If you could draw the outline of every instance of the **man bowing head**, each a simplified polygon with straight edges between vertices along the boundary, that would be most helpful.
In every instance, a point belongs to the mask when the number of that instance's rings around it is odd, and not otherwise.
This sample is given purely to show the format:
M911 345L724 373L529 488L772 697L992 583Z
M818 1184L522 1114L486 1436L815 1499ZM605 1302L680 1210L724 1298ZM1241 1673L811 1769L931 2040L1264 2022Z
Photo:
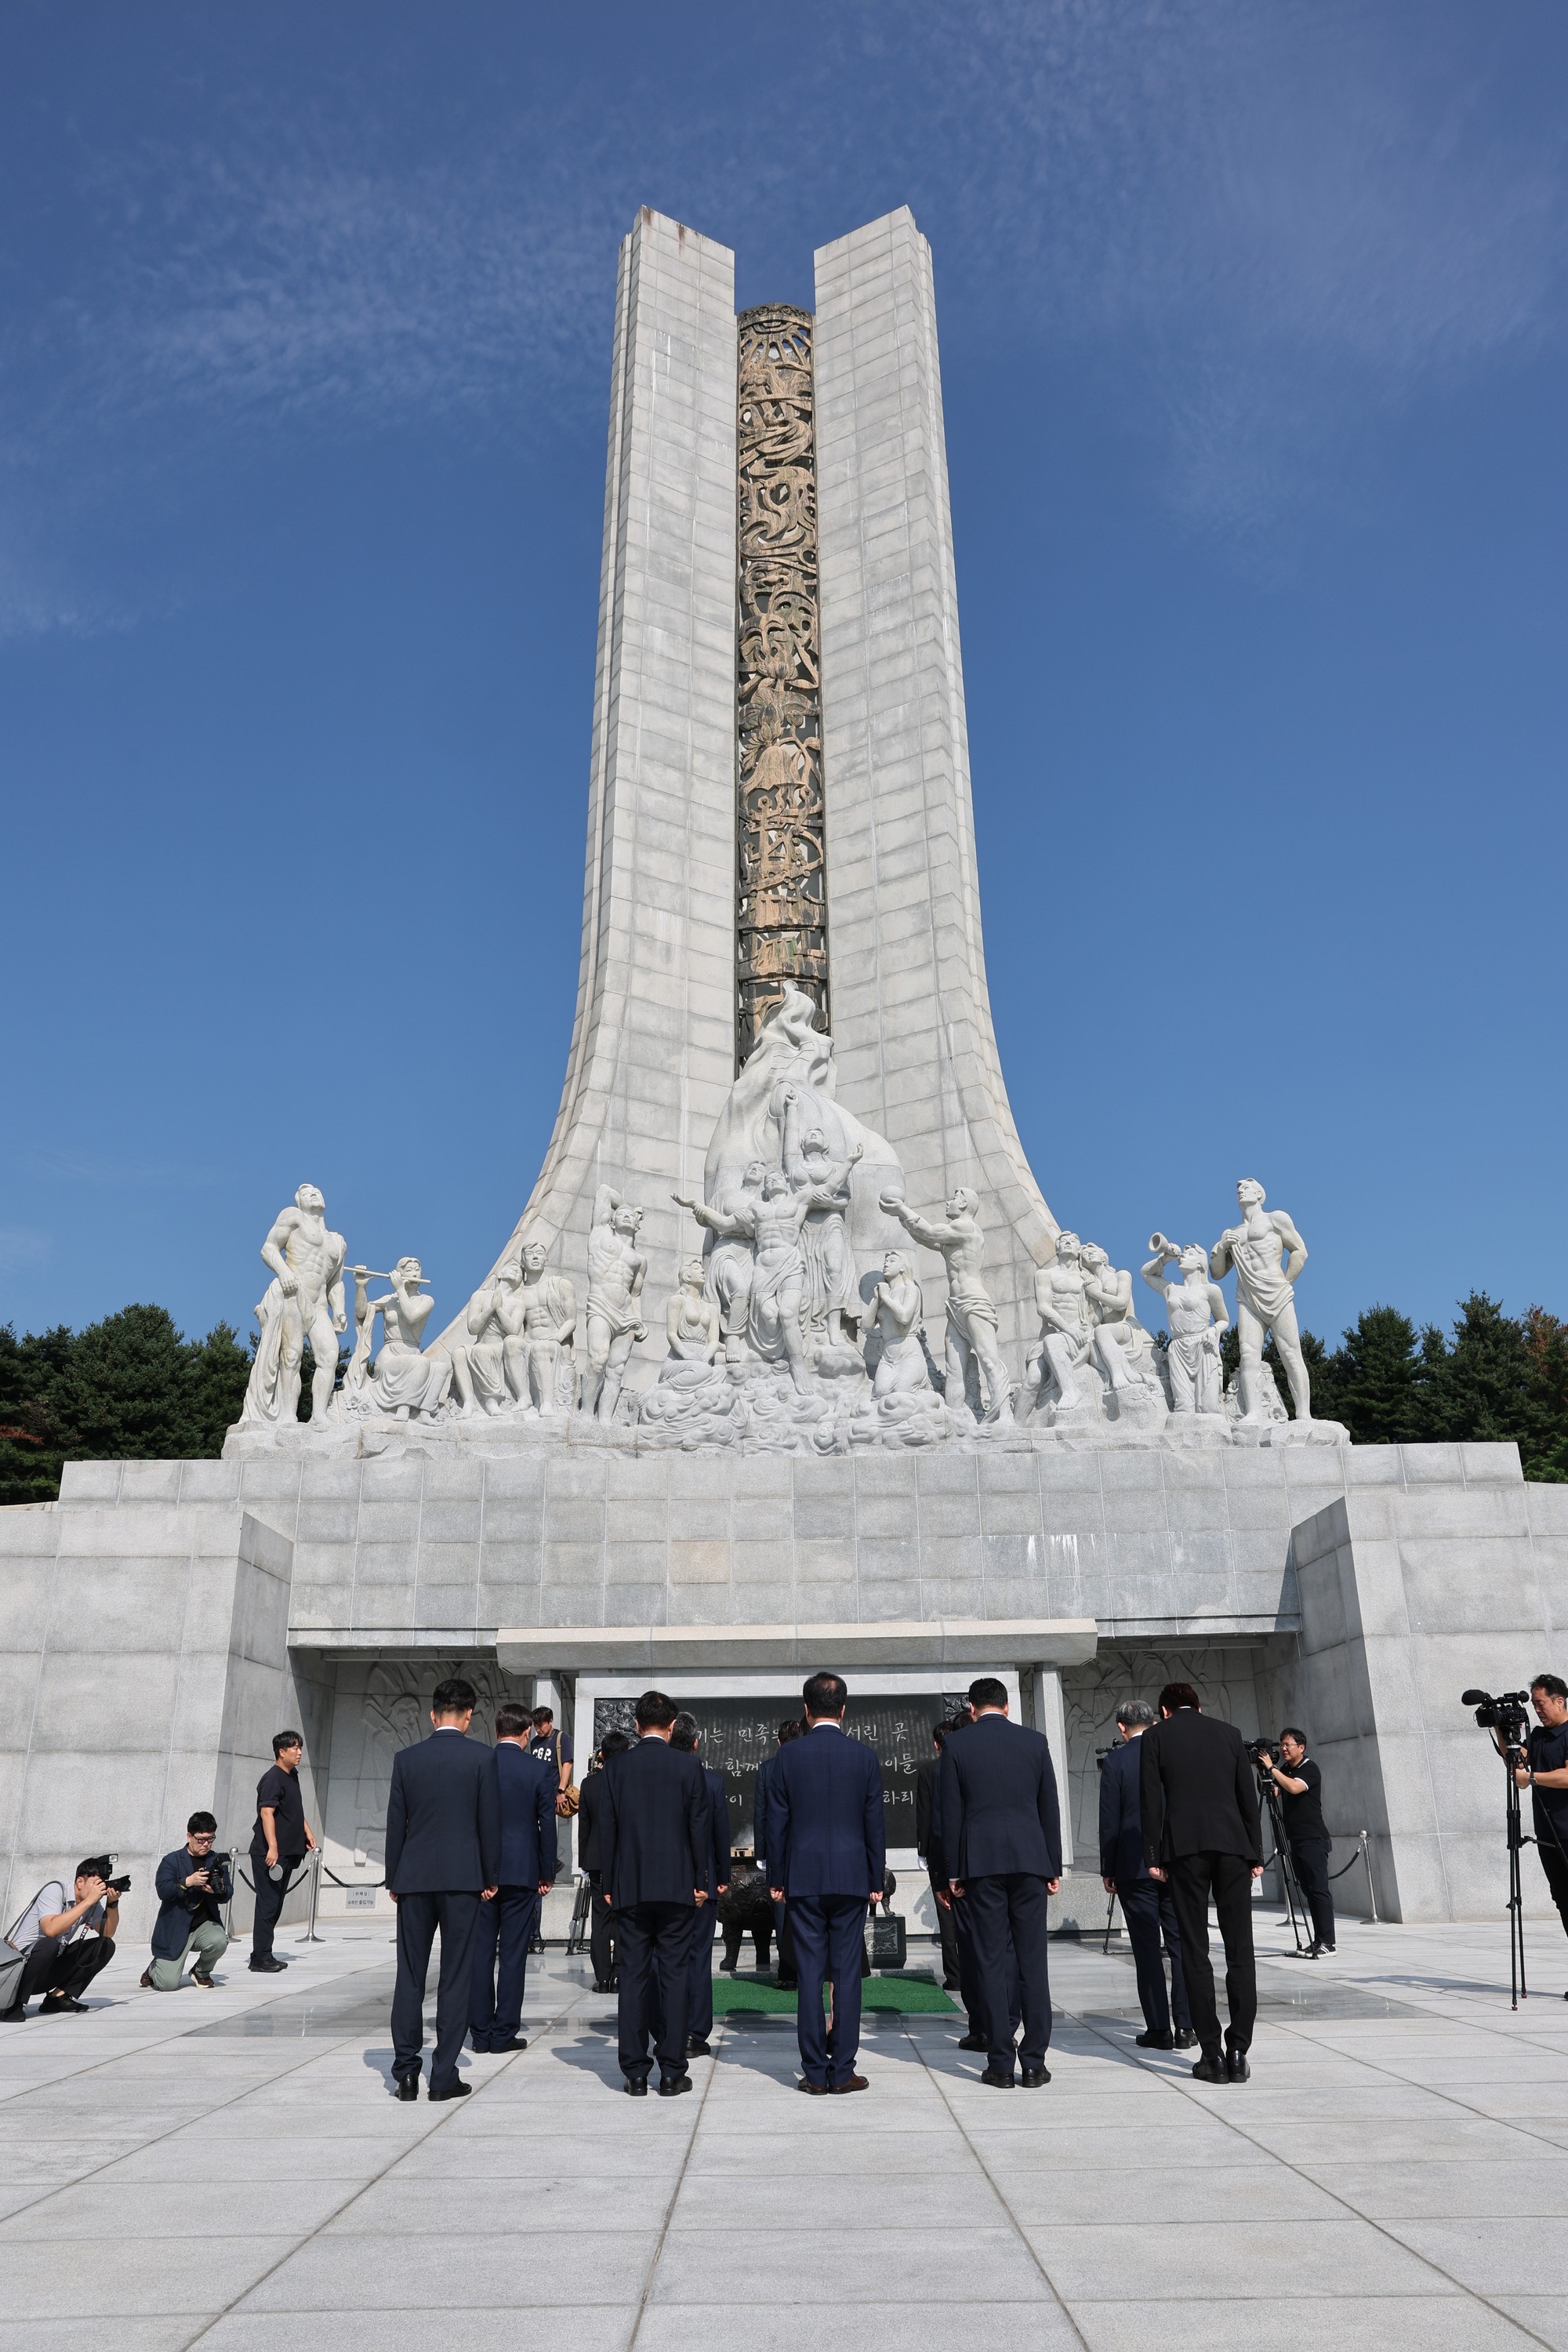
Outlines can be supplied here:
M835 1674L811 1675L803 1687L806 1734L778 1751L769 1778L767 1859L772 1899L786 1902L798 1973L798 2039L804 2079L797 2087L809 2094L847 2093L867 2089L867 2079L855 2072L861 2009L861 1964L868 1903L881 1896L886 1871L881 1769L876 1751L844 1734L847 1685ZM825 1980L834 1989L832 2030L825 2027L822 1995Z
M646 2096L651 2070L649 2035L653 1970L657 1962L662 2023L657 2041L660 2095L675 2095L693 2087L686 2068L691 1946L699 1913L706 1904L712 1831L709 1790L694 1754L679 1752L669 1745L679 1709L666 1694L649 1689L637 1700L634 1713L637 1738L628 1750L605 1759L600 1823L601 1898L612 1907L618 1970L618 2055L627 2093Z

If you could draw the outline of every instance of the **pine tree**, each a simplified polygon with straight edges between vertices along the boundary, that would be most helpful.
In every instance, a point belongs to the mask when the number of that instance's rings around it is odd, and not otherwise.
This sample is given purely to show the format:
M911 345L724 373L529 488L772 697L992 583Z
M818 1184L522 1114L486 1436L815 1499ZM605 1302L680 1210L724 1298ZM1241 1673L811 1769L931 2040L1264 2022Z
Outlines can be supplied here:
M1363 1312L1343 1334L1341 1347L1329 1360L1336 1407L1332 1416L1343 1422L1356 1444L1392 1444L1419 1442L1427 1408L1424 1386L1426 1372L1414 1324L1395 1308L1377 1305Z
M1520 1445L1527 1479L1568 1484L1568 1325L1538 1306L1531 1306L1523 1318L1527 1389L1530 1409L1530 1431Z
M88 1459L190 1459L205 1452L193 1395L188 1347L165 1308L134 1304L84 1329L75 1341L67 1382L68 1410L76 1433L71 1454Z
M1429 1343L1441 1336L1431 1330L1423 1338L1431 1382L1427 1435L1449 1442L1492 1442L1521 1439L1529 1433L1531 1420L1528 1360L1523 1328L1484 1292L1470 1294L1460 1305L1460 1314L1453 1328L1453 1342L1438 1355Z

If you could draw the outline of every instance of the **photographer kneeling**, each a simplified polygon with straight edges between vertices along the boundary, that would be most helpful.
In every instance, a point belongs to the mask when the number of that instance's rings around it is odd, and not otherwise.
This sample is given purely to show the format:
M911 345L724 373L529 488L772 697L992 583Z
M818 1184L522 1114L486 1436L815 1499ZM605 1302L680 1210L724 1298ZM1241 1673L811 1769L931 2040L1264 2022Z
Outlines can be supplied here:
M1281 1797L1281 1814L1295 1874L1311 1916L1313 1937L1308 1954L1312 1957L1335 1950L1335 1916L1327 1867L1331 1843L1321 1811L1320 1768L1309 1759L1304 1735L1294 1727L1285 1727L1279 1738L1280 1765L1265 1750L1259 1758L1260 1766L1267 1769Z
M185 1960L192 1958L192 1983L211 1989L213 1969L230 1941L221 1923L221 1908L232 1894L226 1856L213 1854L217 1822L209 1811L196 1811L188 1819L186 1844L162 1858L156 1872L155 1887L162 1906L152 1934L152 1963L140 1980L144 1988L166 1992L180 1989Z
M121 1892L130 1881L109 1882L113 1858L106 1855L84 1859L75 1874L75 1899L68 1903L62 1881L48 1882L40 1891L9 1939L14 1948L26 1954L12 2004L0 2014L4 2021L24 2021L29 1999L40 1992L45 1996L37 2016L44 2019L84 2011L87 2005L79 1996L114 1955Z

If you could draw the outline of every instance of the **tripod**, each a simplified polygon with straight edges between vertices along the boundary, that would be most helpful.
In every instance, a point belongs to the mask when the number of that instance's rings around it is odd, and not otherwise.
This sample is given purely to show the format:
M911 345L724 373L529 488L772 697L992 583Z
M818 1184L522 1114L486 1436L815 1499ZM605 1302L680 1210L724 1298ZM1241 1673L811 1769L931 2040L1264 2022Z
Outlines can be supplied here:
M1528 1999L1524 1960L1521 1857L1524 1843L1531 1843L1522 1832L1521 1791L1516 1780L1516 1770L1525 1760L1524 1747L1511 1738L1504 1744L1503 1752L1506 1778L1506 1832L1509 1858L1509 1888L1508 1907L1510 1917L1511 2009L1517 2011L1521 1999Z
M1259 1778L1274 1844L1274 1857L1278 1865L1298 1955L1301 1954L1314 1938L1303 1936L1303 1923L1308 1916L1308 1908L1297 1880L1284 1824L1279 1795L1271 1775L1265 1777L1260 1771Z

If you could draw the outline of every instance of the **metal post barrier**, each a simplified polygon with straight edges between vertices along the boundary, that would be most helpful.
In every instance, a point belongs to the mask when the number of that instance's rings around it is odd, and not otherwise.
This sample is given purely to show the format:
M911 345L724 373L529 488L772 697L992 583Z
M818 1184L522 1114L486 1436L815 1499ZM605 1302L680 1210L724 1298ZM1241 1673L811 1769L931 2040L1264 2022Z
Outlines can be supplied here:
M1370 1832L1364 1828L1359 1832L1359 1842L1367 1876L1369 1894L1370 1916L1369 1924L1378 1925L1374 1883L1370 1848Z
M313 1849L310 1856L311 1874L308 1921L305 1933L299 1940L304 1944L326 1941L316 1931L321 1863L320 1847Z

